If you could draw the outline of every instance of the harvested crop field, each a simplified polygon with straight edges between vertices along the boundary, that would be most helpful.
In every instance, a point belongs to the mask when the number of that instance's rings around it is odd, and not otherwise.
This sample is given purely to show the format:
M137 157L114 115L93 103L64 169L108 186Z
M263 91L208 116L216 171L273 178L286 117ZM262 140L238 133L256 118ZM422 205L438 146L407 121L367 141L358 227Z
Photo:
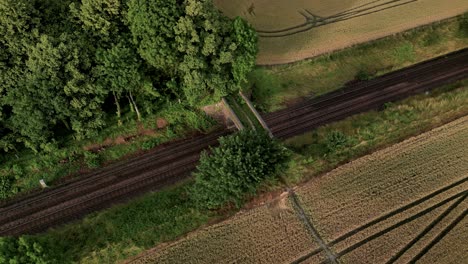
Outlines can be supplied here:
M282 64L296 61L312 57L356 44L376 39L461 14L468 11L468 2L464 0L441 1L437 0L301 0L236 0L213 0L222 12L231 17L241 16L247 20L256 28L260 37L259 42L260 52L257 59L257 63L263 65Z
M468 207L468 151L464 146L468 140L468 117L464 117L447 125L355 161L341 167L322 177L313 180L296 190L301 204L309 218L332 251L344 263L407 263L413 260L424 260L426 254L434 249L432 262L443 263L438 261L438 257L451 258L444 254L450 246L450 242L438 243L447 239L454 239L454 244L466 237L468 230L465 223L453 224L462 221ZM468 259L468 253L461 244L452 260ZM455 227L459 228L457 234L452 231ZM448 234L443 238L439 237L445 232Z
M150 252L130 262L132 263L254 263L287 263L299 256L317 247L313 239L307 232L298 218L297 218L286 194L285 194L272 202L254 209L239 213L229 220L192 233L185 238L175 243L155 248ZM317 260L320 260L320 256L316 256Z
M457 224L445 237L441 238L441 240L421 258L418 263L425 264L433 264L435 259L439 260L440 263L460 263L461 258L466 260L468 253L468 249L466 245L468 240L468 218L464 216L464 219Z

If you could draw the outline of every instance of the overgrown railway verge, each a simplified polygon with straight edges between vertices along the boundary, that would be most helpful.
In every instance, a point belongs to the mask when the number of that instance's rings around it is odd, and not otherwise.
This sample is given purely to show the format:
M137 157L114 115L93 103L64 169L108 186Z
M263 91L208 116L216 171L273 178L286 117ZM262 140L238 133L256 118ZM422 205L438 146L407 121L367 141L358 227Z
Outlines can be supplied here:
M200 150L216 145L218 136L228 135L230 131L225 130L159 148L147 155L126 163L122 163L37 194L3 205L0 209L0 235L16 235L41 231L58 224L81 217L90 212L108 207L114 203L132 198L150 190L159 189L190 177L190 172L195 168ZM393 101L468 77L468 50L462 51L371 80L350 86L343 89L285 110L270 114L264 117L274 136L281 138L286 138L297 135L321 125L332 122L363 111L380 107L386 102Z

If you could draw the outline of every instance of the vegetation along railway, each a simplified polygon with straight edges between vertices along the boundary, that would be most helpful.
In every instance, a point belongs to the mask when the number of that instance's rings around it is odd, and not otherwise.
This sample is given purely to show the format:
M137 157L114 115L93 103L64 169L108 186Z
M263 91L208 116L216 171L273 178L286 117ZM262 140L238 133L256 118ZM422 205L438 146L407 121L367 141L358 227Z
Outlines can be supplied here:
M217 144L217 138L232 132L226 129L205 135L201 135L167 144L161 145L143 156L110 166L81 177L73 179L61 185L28 195L8 202L0 206L0 235L15 235L40 232L52 226L58 225L81 217L91 212L108 207L112 204L121 202L151 190L157 190L188 178L195 168L201 151ZM298 135L324 124L339 120L357 113L380 107L387 102L398 100L414 94L426 91L468 77L468 48L460 51L381 76L372 80L352 84L334 92L322 96L264 116L266 122L275 137L286 138Z

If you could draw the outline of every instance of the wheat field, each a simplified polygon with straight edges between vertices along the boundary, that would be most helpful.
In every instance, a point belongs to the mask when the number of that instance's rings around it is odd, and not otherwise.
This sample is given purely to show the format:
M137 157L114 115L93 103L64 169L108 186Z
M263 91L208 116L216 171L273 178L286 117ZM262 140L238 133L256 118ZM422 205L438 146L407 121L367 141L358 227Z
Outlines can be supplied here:
M384 263L394 257L398 263L407 263L418 255L429 243L438 243L438 235L459 217L466 213L468 205L468 148L463 147L468 141L468 116L449 124L337 168L324 176L313 180L298 188L296 192L307 214L325 240L343 263ZM466 258L468 253L461 245L455 243L451 251ZM465 225L464 233L468 232Z
M288 63L305 59L360 43L376 39L458 15L468 11L468 0L452 0L448 1L430 0L286 0L214 0L215 5L225 14L230 17L241 16L252 24L259 34L259 54L256 62L261 65L271 65Z

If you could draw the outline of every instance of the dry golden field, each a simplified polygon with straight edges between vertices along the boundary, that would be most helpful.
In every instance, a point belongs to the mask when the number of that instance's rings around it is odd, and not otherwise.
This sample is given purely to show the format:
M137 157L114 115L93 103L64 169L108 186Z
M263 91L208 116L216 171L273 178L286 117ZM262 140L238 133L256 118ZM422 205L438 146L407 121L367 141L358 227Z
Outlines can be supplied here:
M260 34L259 42L260 52L257 59L257 63L263 65L280 64L292 62L312 57L317 55L386 36L461 14L468 11L468 0L452 0L448 1L432 0L295 0L214 0L214 2L222 12L231 17L241 16L250 22Z
M434 264L434 259L437 259L441 263L449 264L451 263L455 264L459 264L461 260L467 260L468 250L467 244L468 238L468 219L466 216L462 221L455 226L452 231L451 231L443 238L426 254L419 260L419 263L424 264Z
M397 263L406 263L413 259L433 241L437 241L437 236L461 215L465 214L468 207L468 165L468 148L464 147L468 141L468 117L464 117L440 128L342 166L322 177L313 180L296 190L305 211L325 241L343 263L384 263L392 259ZM455 259L468 259L468 253L462 244L454 243L452 246L458 254ZM450 243L438 245L434 242L439 256L448 251ZM463 235L452 234L456 242ZM460 232L467 234L468 231L465 224L465 229ZM431 252L432 247L426 251ZM440 264L436 259L431 259Z
M150 252L135 260L130 263L213 263L263 263L267 264L276 263L289 263L296 258L317 247L313 239L307 232L295 214L286 195L284 195L266 205L251 210L239 213L229 220L192 233L187 237L175 243L156 248Z

